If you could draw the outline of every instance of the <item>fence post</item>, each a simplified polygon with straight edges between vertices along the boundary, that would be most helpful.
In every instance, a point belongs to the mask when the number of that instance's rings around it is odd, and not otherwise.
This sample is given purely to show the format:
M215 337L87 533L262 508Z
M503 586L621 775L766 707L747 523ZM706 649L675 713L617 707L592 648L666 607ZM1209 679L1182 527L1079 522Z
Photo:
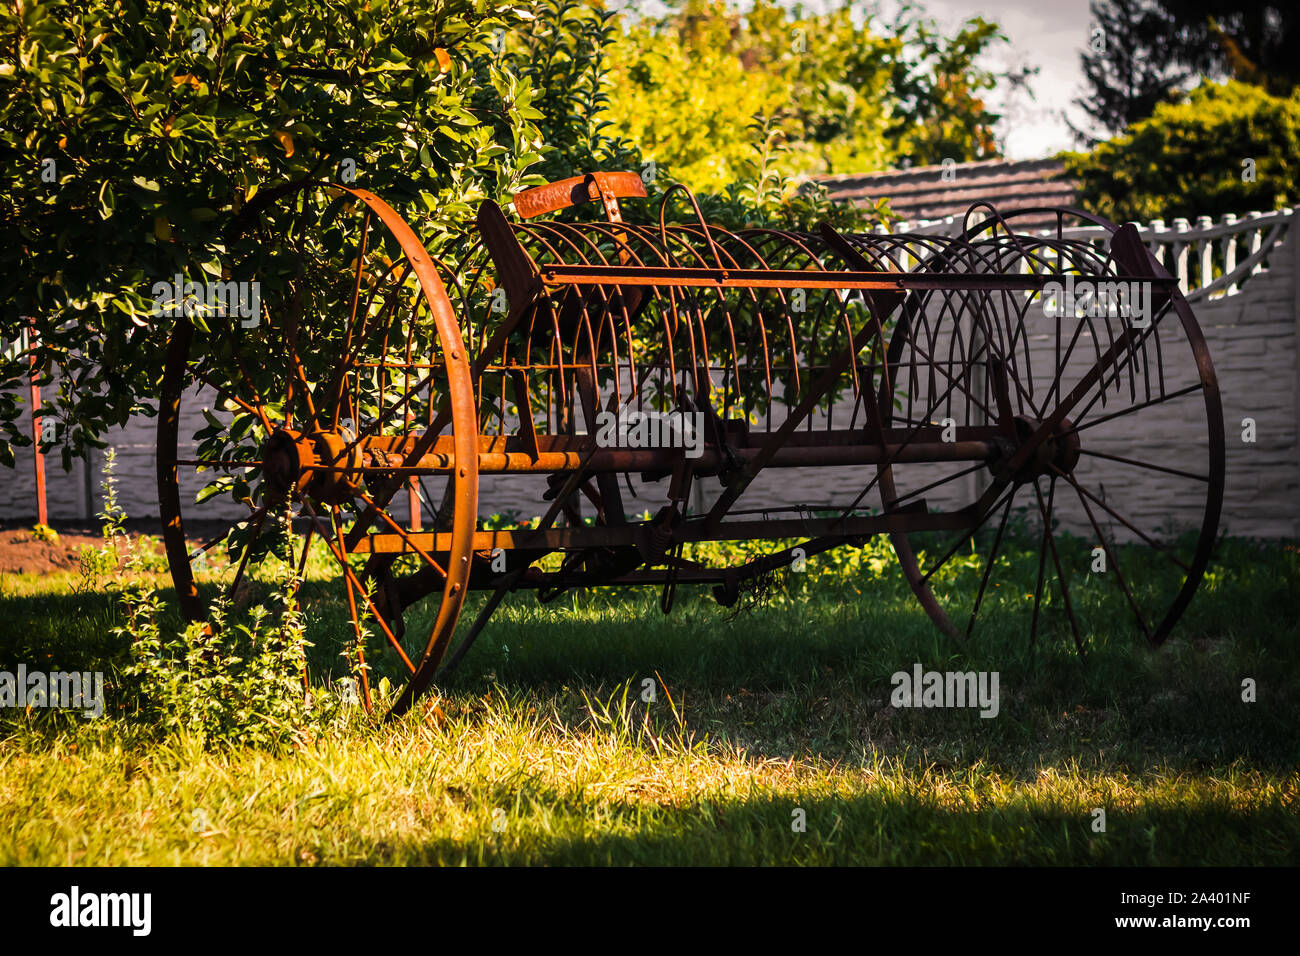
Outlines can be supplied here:
M1230 274L1236 267L1236 245L1237 235L1231 230L1225 234L1223 241L1224 275ZM1225 213L1222 218L1222 223L1226 226L1236 225L1238 218L1234 213ZM1238 291L1237 283L1233 282L1224 291L1224 296L1233 295Z
M1292 209L1287 226L1286 240L1292 247L1293 267L1291 277L1292 286L1293 318L1296 328L1296 346L1300 357L1300 205L1296 205ZM1296 424L1297 477L1300 477L1300 361L1296 361L1295 399L1296 416L1293 420ZM1297 517L1293 533L1300 536L1300 517Z
M41 404L38 363L36 354L38 339L34 318L27 316L28 330L29 388L32 422L33 452L37 509L37 524L48 525L44 454L41 449L42 432L41 423Z
M1189 245L1186 240L1178 240L1173 247L1173 255L1176 277L1184 296L1190 293L1188 261ZM1185 233L1189 231L1191 225L1185 217L1176 217L1173 223L1175 233Z
M1262 237L1260 229L1256 226L1250 233L1248 251L1248 255L1253 255L1260 250L1262 243ZM1257 211L1250 211L1246 217L1249 220L1255 220L1262 217L1264 213ZM1250 275L1253 276L1262 271L1262 262L1256 262L1251 269Z
M1166 225L1163 219L1158 218L1150 221L1149 225L1151 236L1149 248L1154 258L1163 266L1167 266L1164 244L1160 240L1159 234L1166 231Z
M1213 240L1203 236L1199 241L1199 287L1208 286L1212 280L1212 268ZM1207 215L1198 216L1197 229L1207 230L1213 227L1213 219Z

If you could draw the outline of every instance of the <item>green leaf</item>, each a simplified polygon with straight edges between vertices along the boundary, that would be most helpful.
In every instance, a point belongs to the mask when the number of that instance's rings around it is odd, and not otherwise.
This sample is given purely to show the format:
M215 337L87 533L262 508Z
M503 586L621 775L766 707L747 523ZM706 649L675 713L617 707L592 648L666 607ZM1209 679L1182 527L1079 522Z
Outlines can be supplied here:
M116 202L116 198L110 181L106 179L102 184L99 191L98 198L100 209L100 214L103 219L107 219L111 217L114 211Z

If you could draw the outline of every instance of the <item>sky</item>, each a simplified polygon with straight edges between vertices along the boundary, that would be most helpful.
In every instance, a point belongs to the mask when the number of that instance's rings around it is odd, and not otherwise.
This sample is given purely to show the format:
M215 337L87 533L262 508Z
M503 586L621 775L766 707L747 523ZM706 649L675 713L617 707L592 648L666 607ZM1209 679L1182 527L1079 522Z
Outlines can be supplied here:
M1087 0L918 0L920 8L950 34L966 19L977 15L999 24L1010 42L999 46L988 61L992 66L1016 68L1026 65L1040 68L1028 84L1034 99L1021 95L1008 99L1006 91L998 90L991 98L991 104L1005 115L997 130L1005 155L1013 159L1043 158L1063 149L1079 147L1066 123L1067 114L1078 126L1087 124L1083 114L1070 103L1082 93L1083 76L1080 57L1089 40L1090 18ZM653 0L626 0L621 6L636 8L652 16L665 8ZM878 6L888 20L899 5L898 0L866 0L864 7ZM826 0L805 0L805 9L825 9L840 4ZM750 4L737 4L742 10Z
M990 62L1015 67L1026 65L1039 67L1039 73L1029 81L1034 100L1021 97L1016 102L995 102L1008 113L998 131L1006 155L1013 159L1042 158L1062 149L1079 147L1066 123L1067 114L1079 126L1087 125L1084 115L1070 103L1082 93L1083 75L1080 56L1088 44L1091 21L1087 0L923 0L922 6L944 29L955 29L964 19L977 15L998 23L1011 42L1002 45Z

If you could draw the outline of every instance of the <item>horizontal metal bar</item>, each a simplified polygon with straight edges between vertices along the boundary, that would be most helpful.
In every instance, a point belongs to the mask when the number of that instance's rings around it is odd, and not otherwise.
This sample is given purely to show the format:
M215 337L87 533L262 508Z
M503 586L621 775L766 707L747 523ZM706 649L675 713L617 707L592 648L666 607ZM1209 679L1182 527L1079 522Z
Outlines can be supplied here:
M843 432L801 433L798 439L776 450L767 467L791 467L878 464L889 460L897 463L986 461L993 451L989 440L997 430L986 427L955 429L954 441L942 441L939 427L917 429L913 439L911 430L891 429L884 444L862 442L860 433ZM594 436L539 436L537 453L527 450L517 437L480 438L479 474L534 473L550 474L573 471L583 464L593 473L622 472L652 472L670 470L686 450L680 447L642 448L615 447L594 449ZM313 470L346 473L434 474L451 472L458 464L448 436L440 436L432 449L413 466L399 466L404 459L401 451L411 439L372 439L366 448L369 464L359 468L336 467ZM698 456L690 459L697 475L715 475L728 459L714 447L702 447ZM758 455L764 433L750 433L747 440L730 446L742 463ZM962 432L978 432L980 439L971 439Z
M786 445L827 447L862 444L865 430L860 429L800 430L789 435ZM415 445L418 436L396 436L366 437L359 442L362 453L373 458L392 457L393 462L404 457ZM587 434L566 435L536 435L538 451L584 453L592 449L593 437ZM937 424L927 426L887 428L883 431L886 444L897 444L905 441L938 442L942 440L943 427ZM518 435L481 435L477 441L480 453L497 454L528 450L523 437ZM740 451L762 448L774 433L764 430L739 431L727 428L727 442L734 449ZM953 440L958 443L990 440L1004 433L995 425L957 426L953 428ZM447 455L453 452L452 435L442 435L437 438L431 450L434 454Z
M813 537L825 534L859 537L882 533L964 529L972 526L971 517L960 512L928 514L918 511L888 515L824 518L737 521L720 523L710 532L704 519L689 520L674 530L673 542L719 541ZM472 548L477 551L509 550L546 551L595 547L647 546L652 529L648 524L618 526L591 526L537 530L493 530L475 532ZM452 534L445 532L410 532L406 535L379 533L367 535L357 543L353 553L414 553L414 545L431 554L449 550Z
M546 265L541 268L543 281L549 285L597 285L738 288L934 291L1005 290L1040 290L1050 282L1065 283L1067 276L1050 274L1028 275L1023 274L890 272L724 269L668 267L583 265ZM1076 285L1081 281L1140 282L1172 287L1178 283L1173 277L1143 276L1084 275L1073 277Z

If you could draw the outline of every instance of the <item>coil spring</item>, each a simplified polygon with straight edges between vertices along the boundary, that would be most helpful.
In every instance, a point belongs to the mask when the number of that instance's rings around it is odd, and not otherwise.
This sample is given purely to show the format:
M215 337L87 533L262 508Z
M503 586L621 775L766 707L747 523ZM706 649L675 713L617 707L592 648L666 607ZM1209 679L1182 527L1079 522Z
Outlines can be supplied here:
M646 560L651 565L657 564L664 559L672 545L676 514L669 506L663 506L656 515L648 538Z

